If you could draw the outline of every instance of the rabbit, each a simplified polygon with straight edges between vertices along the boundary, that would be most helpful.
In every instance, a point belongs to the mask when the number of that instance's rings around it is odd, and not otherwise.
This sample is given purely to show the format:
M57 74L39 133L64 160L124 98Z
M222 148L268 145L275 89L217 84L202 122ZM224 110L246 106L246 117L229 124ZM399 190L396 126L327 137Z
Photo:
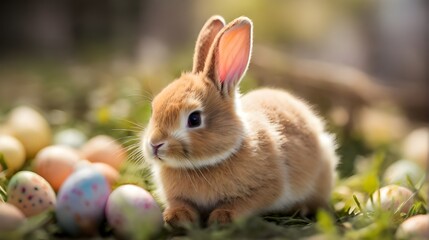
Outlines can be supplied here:
M187 224L227 224L237 219L259 214L300 210L310 213L321 207L327 207L335 177L335 171L338 161L334 136L326 132L322 119L316 115L308 104L284 90L265 88L251 91L243 96L239 92L239 84L248 67L251 55L253 27L252 21L246 17L239 17L227 25L221 16L212 16L205 24L199 34L196 44L192 71L184 73L155 96L151 104L152 112L147 126L142 135L141 146L145 160L149 163L160 200L165 204L163 216L165 222L175 228Z

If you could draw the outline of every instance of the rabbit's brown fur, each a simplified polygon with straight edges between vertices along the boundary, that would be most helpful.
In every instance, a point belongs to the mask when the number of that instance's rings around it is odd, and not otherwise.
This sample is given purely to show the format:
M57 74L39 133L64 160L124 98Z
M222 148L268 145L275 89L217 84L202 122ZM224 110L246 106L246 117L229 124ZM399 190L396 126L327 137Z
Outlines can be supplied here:
M242 96L238 93L237 86L246 69L250 58L252 26L249 19L242 17L222 28L223 20L215 15L206 23L199 36L194 59L194 69L192 73L185 73L156 96L152 103L153 113L148 126L144 134L142 146L145 157L151 164L160 197L165 201L164 220L175 227L185 222L197 222L203 219L210 224L214 222L226 223L240 217L271 211L289 211L299 209L308 212L327 205L333 183L337 161L334 143L330 135L325 132L323 123L304 102L281 90L267 89L256 90ZM191 128L187 125L188 115L196 111L201 112L202 122L201 127ZM201 64L201 59L206 59L205 65ZM155 151L153 146L161 146Z

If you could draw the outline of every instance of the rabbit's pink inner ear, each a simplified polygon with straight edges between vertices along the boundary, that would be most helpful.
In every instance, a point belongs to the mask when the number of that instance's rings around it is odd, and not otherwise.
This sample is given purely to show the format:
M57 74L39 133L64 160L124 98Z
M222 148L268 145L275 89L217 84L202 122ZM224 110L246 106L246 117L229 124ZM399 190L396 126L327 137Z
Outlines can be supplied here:
M243 22L239 24L226 31L220 40L218 48L218 76L221 83L233 84L234 86L240 80L246 70L249 63L250 58L251 44L251 26L249 22Z

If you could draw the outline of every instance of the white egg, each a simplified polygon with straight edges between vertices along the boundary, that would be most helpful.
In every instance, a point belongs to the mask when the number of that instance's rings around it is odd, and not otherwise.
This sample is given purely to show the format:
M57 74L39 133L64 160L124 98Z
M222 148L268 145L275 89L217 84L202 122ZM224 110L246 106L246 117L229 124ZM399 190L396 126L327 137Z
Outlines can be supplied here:
M54 139L54 143L58 145L65 145L74 148L79 148L84 145L84 144L87 140L87 137L80 131L76 129L70 128L68 129L62 130L55 134Z
M429 157L429 128L420 128L411 132L406 138L402 145L402 150L404 157L419 164L421 167L426 168L429 160L428 155Z
M383 179L386 184L398 184L404 186L409 186L408 177L414 185L422 181L425 176L425 173L421 166L420 167L417 163L406 160L400 160L395 162L388 167L383 175Z
M409 189L401 186L395 185L390 185L383 187L373 193L372 197L373 201L369 198L366 206L369 211L373 211L378 208L385 211L390 211L396 215L400 215L402 213L408 213L414 203L414 199L413 194Z
M429 214L425 214L427 215L419 215L413 216L409 218L402 223L397 230L396 234L396 238L399 239L429 239Z

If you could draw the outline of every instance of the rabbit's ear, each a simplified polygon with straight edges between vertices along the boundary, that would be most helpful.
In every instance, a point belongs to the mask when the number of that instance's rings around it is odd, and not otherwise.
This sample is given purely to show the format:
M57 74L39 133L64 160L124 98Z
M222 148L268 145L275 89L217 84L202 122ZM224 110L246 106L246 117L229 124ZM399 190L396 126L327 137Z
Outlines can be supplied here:
M224 94L233 95L236 87L246 71L249 64L252 46L252 21L246 17L241 17L236 19L225 27L218 35L214 41L214 42L208 56L204 72L208 78L212 80Z
M224 20L221 16L215 15L208 19L205 24L202 28L197 39L194 56L193 68L192 72L197 73L203 71L207 56L213 42L217 34L221 31L225 24Z

